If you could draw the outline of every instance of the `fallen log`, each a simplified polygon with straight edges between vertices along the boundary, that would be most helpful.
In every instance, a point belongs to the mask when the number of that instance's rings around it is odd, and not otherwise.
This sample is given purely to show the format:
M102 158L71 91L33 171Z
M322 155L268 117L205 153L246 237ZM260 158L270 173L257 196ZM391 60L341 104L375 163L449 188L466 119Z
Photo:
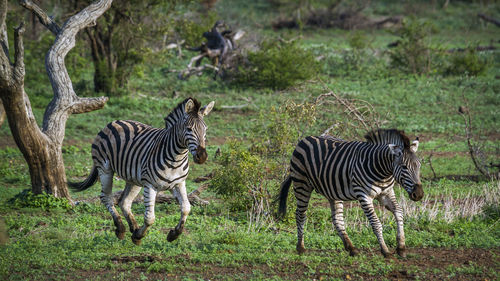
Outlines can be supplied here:
M483 19L483 20L494 24L498 27L500 27L500 20L496 19L481 13L479 13L478 16L479 18Z

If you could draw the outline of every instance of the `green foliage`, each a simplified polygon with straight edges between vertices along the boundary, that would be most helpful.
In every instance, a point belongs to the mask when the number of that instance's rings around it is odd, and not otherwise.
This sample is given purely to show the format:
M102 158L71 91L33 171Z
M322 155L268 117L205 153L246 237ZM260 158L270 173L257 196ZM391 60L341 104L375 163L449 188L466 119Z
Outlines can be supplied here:
M481 58L480 56L474 47L468 47L465 52L457 52L451 55L449 59L449 65L445 69L443 73L453 75L466 75L475 76L479 75L484 74L487 69L489 65L487 60L485 58Z
M311 78L318 73L319 65L310 51L302 49L296 41L289 43L282 41L266 41L261 44L260 50L248 53L247 62L239 66L238 70L234 76L234 84L243 85L260 88L284 89Z
M44 192L40 194L34 194L30 189L26 189L16 195L8 201L11 206L15 208L39 208L43 210L60 209L68 210L72 208L71 204L67 199L63 198L57 198L52 195L48 194Z
M268 110L264 110L260 112L259 120L253 129L252 140L252 150L258 152L268 158L279 157L284 157L288 159L298 141L304 137L309 128L315 124L316 120L316 106L314 103L306 102L298 104L288 99L283 105L278 108L273 106Z
M215 172L215 175L210 182L210 188L217 194L223 198L228 200L227 202L230 206L230 210L237 211L246 210L251 207L252 199L252 189L259 190L265 176L265 164L262 158L255 154L250 153L245 145L240 141L234 139L228 141L222 151L219 162L220 166Z
M182 17L183 18L171 20L174 27L174 30L179 37L185 41L185 45L191 47L195 47L199 46L206 40L203 36L203 33L210 30L214 24L218 19L218 15L214 12L208 12L207 14L194 20Z
M429 36L437 32L436 27L431 22L424 20L419 20L411 17L409 20L404 20L401 28L396 32L399 37L397 46L389 52L392 67L399 69L408 73L420 74L424 73L428 73L432 71L434 67L434 60L438 52L430 47Z

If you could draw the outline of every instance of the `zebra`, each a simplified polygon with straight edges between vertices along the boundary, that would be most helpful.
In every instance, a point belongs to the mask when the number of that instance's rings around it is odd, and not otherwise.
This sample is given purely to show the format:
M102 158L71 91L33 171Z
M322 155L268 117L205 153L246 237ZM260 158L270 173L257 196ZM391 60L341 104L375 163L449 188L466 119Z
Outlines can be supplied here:
M394 214L397 225L397 254L405 258L405 239L403 225L403 212L396 199L393 187L396 181L407 191L411 200L418 201L424 196L422 185L420 179L420 168L421 164L416 154L419 144L418 137L411 144L408 137L401 131L394 129L379 129L369 132L365 137L367 142L355 141L345 141L341 139L329 136L309 136L299 142L292 155L289 173L283 182L278 196L279 204L278 215L283 216L286 212L286 203L290 186L293 181L295 197L297 201L296 218L298 240L296 247L299 254L305 253L304 240L304 226L309 200L314 189L329 200L333 224L344 245L345 249L353 256L359 253L350 240L345 230L343 215L343 201L358 200L378 240L382 254L386 257L391 255L384 241L381 223L374 210L373 200L378 199L389 210Z
M167 238L169 242L174 241L182 232L191 207L187 197L185 182L189 171L188 150L192 155L195 163L202 164L207 160L205 145L206 125L203 117L210 113L214 105L214 100L202 109L200 102L193 98L188 98L181 102L165 119L165 128L154 128L136 121L126 120L118 120L110 123L98 133L92 145L92 154L93 166L88 177L81 183L68 183L75 191L82 191L93 185L99 177L102 187L100 198L103 203L111 214L116 227L115 234L120 239L124 239L125 229L120 216L115 208L112 193L112 183L114 174L125 180L126 184L120 200L119 205L128 223L133 243L140 245L142 238L146 235L147 229L155 222L155 213L154 209L157 192L163 190L170 190L176 198L180 205L181 217L176 227L169 232ZM144 186L144 202L145 206L144 225L139 228L131 210L131 203Z

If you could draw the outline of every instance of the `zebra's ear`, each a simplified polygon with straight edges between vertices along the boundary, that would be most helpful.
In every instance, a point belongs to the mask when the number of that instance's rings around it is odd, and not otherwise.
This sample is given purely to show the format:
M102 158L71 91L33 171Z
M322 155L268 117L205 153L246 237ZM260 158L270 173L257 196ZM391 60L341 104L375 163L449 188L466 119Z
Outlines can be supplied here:
M194 107L194 103L192 99L189 99L186 103L184 107L185 112L188 113L192 111Z
M203 116L205 116L209 114L213 108L215 102L213 101L212 100L209 104L204 107L203 106L200 110L200 114Z
M419 143L418 136L415 141L414 140L410 146L410 150L414 153L417 152L419 144Z
M394 144L390 144L387 146L389 146L391 153L392 154L396 156L397 157L403 156L402 155L402 148L399 146Z

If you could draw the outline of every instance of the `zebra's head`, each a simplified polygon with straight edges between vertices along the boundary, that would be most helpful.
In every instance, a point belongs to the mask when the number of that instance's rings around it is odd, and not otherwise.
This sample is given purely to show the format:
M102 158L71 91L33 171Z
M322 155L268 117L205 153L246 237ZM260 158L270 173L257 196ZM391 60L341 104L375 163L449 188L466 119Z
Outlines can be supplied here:
M390 153L394 156L393 167L393 174L395 179L408 193L411 200L416 201L421 200L424 195L424 193L420 179L420 172L421 162L415 154L418 148L419 143L418 138L409 145L406 144L403 146L395 144L389 144Z
M207 127L204 121L204 116L208 115L212 111L214 104L214 100L205 106L200 108L200 103L194 99L189 98L185 103L184 108L185 114L184 125L184 137L185 143L193 157L195 163L199 164L203 164L207 159L207 154L205 146L206 135L206 131Z

